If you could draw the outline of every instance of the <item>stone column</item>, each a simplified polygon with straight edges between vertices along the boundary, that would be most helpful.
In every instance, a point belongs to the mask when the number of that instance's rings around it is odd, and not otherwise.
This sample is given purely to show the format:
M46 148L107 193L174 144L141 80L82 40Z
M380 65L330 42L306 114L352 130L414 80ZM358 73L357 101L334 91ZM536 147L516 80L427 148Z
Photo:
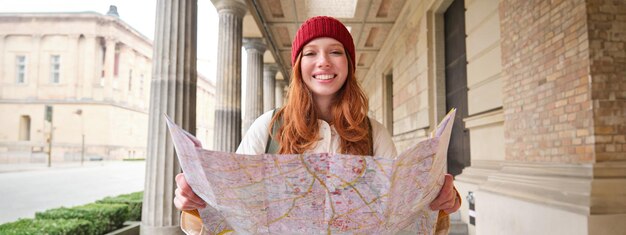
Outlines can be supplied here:
M79 54L79 35L75 34L67 34L68 42L68 54L74 59L68 59L66 62L67 66L73 69L68 73L64 77L65 81L71 84L77 84L74 86L70 86L68 93L68 97L70 93L75 99L79 100L80 98L78 94L79 89L81 85L80 76L80 68L79 64L81 63L81 58Z
M284 104L285 93L285 89L287 82L286 80L276 80L275 92L276 106L277 107L282 107Z
M229 152L234 152L241 141L241 52L243 15L245 15L247 8L244 0L211 0L218 12L219 18L218 49L216 83L216 99L214 139L214 150Z
M242 133L246 132L257 117L261 115L263 111L263 68L263 55L266 49L266 47L261 38L245 38L243 43L247 53L247 65L246 88L246 103L245 112L243 120L243 126Z
M5 55L5 47L6 41L5 39L7 35L5 34L0 34L0 55ZM5 58L4 57L6 56L0 56L0 65L4 65ZM4 67L6 66L0 66L0 74L4 74ZM31 58L27 58L28 61ZM26 79L28 79L27 77Z
M113 89L114 69L115 51L116 41L112 38L106 38L106 43L105 60L104 67L105 65L104 89L103 100L113 100Z
M83 81L81 91L81 97L86 97L94 99L93 90L94 85L100 75L96 69L97 68L96 63L100 63L95 60L85 60L79 63L82 63L82 73L80 73L81 78ZM82 45L80 50L83 58L95 58L95 52L100 48L96 41L95 36L91 35L87 35L82 41Z
M196 112L196 60L197 0L157 0L157 8L155 34L155 41L153 50L152 75L150 98L148 142L147 150L145 183L142 213L141 234L183 234L179 227L180 211L176 209L173 203L175 184L175 175L181 172L169 134L167 130L163 114L166 114L184 129L195 135L196 124L195 120Z
M129 48L125 44L121 44L118 48L118 77L116 78L117 84L115 87L116 89L114 93L114 97L116 102L123 102L128 103L127 97L129 93L127 92L128 88L128 79L129 73L128 75L129 70L128 69L135 66L127 66L129 67L124 66L124 62L129 62L132 60L128 58L130 58L132 51L129 51Z
M263 81L264 79L263 86L263 112L271 110L277 107L275 104L275 89L276 79L275 79L278 69L277 64L265 64L263 67Z
M32 58L27 57L27 61L32 61L33 66L28 70L27 75L28 87L31 88L38 89L39 84L49 84L49 75L45 75L41 73L40 67L49 66L48 62L43 64L41 62L41 42L45 35L39 34L33 34L32 39L33 51ZM29 71L32 74L28 74Z

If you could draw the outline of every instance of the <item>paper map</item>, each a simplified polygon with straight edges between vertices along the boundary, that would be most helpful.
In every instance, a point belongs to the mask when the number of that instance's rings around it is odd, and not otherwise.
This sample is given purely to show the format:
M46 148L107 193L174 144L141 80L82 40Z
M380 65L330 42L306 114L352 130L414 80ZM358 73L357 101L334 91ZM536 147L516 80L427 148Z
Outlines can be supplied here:
M273 154L245 155L204 150L197 139L183 130L167 117L167 122L180 164L187 181L197 195L207 202L208 207L200 210L205 234L223 234L229 231L238 234L434 234L438 213L429 209L428 205L438 194L443 183L446 170L446 154L455 113L454 108L442 121L429 138L418 143L393 159L371 156L361 156L323 153L315 154L283 155Z

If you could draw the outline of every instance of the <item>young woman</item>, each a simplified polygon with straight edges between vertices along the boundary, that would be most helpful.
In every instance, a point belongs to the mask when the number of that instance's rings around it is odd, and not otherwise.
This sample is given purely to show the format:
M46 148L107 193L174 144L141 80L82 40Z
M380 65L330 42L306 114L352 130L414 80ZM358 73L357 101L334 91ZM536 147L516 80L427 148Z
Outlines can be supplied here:
M367 117L368 107L368 100L355 78L355 49L352 37L346 27L339 21L331 17L319 16L308 19L298 30L292 46L292 65L293 71L288 94L289 98L283 108L275 112L271 111L260 116L250 127L237 150L241 154L261 154L266 152L270 135L275 124L280 126L272 137L274 142L278 144L277 153L290 154L321 152L380 156L392 158L398 154L388 132L380 123ZM453 185L452 175L446 175L444 184L438 196L430 205L431 209L452 213L460 208L460 199ZM176 176L177 186L174 202L178 209L186 211L205 207L203 200L194 194L181 173Z

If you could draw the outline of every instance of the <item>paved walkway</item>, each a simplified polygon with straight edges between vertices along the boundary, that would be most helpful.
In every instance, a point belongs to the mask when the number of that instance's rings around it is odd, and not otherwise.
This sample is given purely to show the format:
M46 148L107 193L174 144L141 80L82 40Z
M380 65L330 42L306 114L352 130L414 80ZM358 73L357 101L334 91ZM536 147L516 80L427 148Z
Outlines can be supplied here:
M19 218L33 218L36 212L63 206L68 207L90 203L107 196L114 196L143 190L145 174L145 161L136 162L85 162L83 166L78 163L58 163L49 168L44 164L38 164L0 165L0 224L13 221Z

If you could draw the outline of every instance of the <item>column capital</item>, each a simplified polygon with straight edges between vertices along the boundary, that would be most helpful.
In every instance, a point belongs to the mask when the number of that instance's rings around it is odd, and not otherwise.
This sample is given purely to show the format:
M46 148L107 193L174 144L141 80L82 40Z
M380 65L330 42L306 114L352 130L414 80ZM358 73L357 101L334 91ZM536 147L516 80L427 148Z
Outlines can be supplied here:
M111 43L117 43L118 41L116 37L110 36L105 36L104 38L106 43L108 44Z
M277 73L278 71L278 67L276 63L265 63L263 66L264 72L266 72Z
M91 33L82 33L80 34L84 36L82 37L89 38L94 38L98 37L98 35Z
M77 39L83 34L70 33L72 34L67 34L67 37L70 39Z
M243 18L247 11L248 10L247 5L244 0L211 0L218 13L218 14L225 13L230 13Z
M264 53L266 49L266 46L262 38L243 38L243 40L242 42L244 47L247 51L251 50L255 50L261 52L259 53Z

